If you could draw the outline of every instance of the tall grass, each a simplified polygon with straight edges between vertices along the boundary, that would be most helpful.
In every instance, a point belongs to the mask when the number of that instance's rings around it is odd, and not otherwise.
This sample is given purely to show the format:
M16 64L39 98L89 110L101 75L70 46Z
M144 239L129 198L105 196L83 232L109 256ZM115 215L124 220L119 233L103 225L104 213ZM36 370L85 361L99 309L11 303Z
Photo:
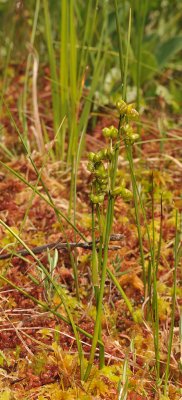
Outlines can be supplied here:
M84 77L86 72L88 59L88 50L91 43L95 27L95 22L97 6L97 0L94 7L91 7L91 1L89 1L84 14L81 18L83 18L82 23L85 27L83 41L80 45L81 47L81 51L78 59L78 45L77 32L81 28L76 20L75 11L75 4L72 0L68 2L64 0L61 2L60 19L60 66L58 63L53 47L51 20L48 1L44 0L44 10L46 18L46 32L47 44L49 52L49 60L51 72L51 80L54 88L53 95L56 92L57 97L53 103L53 111L55 103L57 111L59 109L59 116L62 120L66 115L68 127L67 129L68 139L68 149L66 158L68 164L70 164L78 146L78 139L81 132L77 133L79 105L80 100L83 93L84 81ZM64 159L65 151L65 131L62 140L59 144L60 148L60 154L61 158ZM88 115L83 113L82 122L82 126L86 123ZM92 101L93 93L89 100ZM90 17L91 13L93 16L92 20ZM100 42L100 40L97 44L97 48ZM58 114L56 111L56 117ZM58 71L60 71L58 76Z
M166 397L167 393L169 384L168 383L169 377L169 373L170 361L172 349L174 330L175 313L176 305L177 285L177 265L178 267L180 248L179 249L180 241L180 237L178 229L178 212L176 209L175 222L175 228L176 234L175 232L174 252L174 262L173 283L172 302L171 323L169 335L168 350L166 367L164 383L164 394Z
M44 0L44 9L46 24L46 34L49 57L49 61L51 74L54 120L54 126L56 131L61 119L66 118L65 124L62 126L56 148L57 157L66 163L67 167L71 167L71 176L70 197L69 216L73 209L73 222L76 223L76 193L77 171L80 159L84 146L84 140L93 98L95 91L100 80L101 72L103 67L104 59L102 52L107 31L106 19L101 29L101 34L97 37L96 50L96 55L91 55L89 51L97 28L97 14L98 0L94 3L89 0L86 5L82 8L82 13L78 14L78 10L74 1L69 2L65 0L61 1L60 18L60 63L58 63L55 52L53 47L51 23L48 0ZM88 64L92 63L92 78L88 94L84 96L84 87ZM85 26L82 42L78 42L79 30ZM66 143L68 144L67 153L65 153ZM84 101L81 107L81 99ZM76 13L79 18L76 19ZM80 26L78 21L81 21Z
M51 77L51 83L53 110L53 119L55 132L57 132L59 126L61 121L60 108L60 100L58 82L57 65L56 61L56 57L53 45L53 40L51 26L51 20L49 10L49 4L48 0L43 0L44 13L45 19L45 30L47 45L49 62ZM56 148L56 153L58 153L58 146L60 147L60 139L58 139L58 145Z
M24 82L24 86L22 96L22 112L20 120L22 120L24 136L24 139L28 148L29 144L28 135L27 114L27 106L28 88L29 76L31 64L33 49L35 38L37 27L38 19L40 8L40 0L37 0L36 2L34 15L33 20L32 33L31 31L30 44L28 48L29 52L29 54L27 60L25 73Z
M152 191L151 195L152 199L151 203L152 213L152 241L151 239L152 244L151 265L152 269L151 274L152 280L150 283L152 287L153 285L152 304L152 312L154 343L155 352L156 366L156 380L158 384L160 380L160 361L159 340L159 321L158 302L157 281L157 274L158 266L157 264L155 251L156 245L156 241L155 222L154 209L155 211L154 196L154 181L153 172L152 174ZM158 246L159 251L158 252L158 259L159 261L160 253L160 246ZM162 226L161 228L161 235L162 233ZM161 237L159 242L160 243L161 241Z
M149 302L151 305L149 318L152 318L155 355L156 377L156 382L158 386L161 382L160 377L160 357L159 334L159 320L158 303L157 280L158 267L160 255L162 235L162 197L161 200L161 219L159 241L157 254L155 254L156 243L155 234L154 200L154 190L153 173L152 176L152 232L152 237L150 237L146 215L146 213L142 198L139 192L135 175L133 160L132 147L124 139L126 153L129 164L133 191L135 213L137 230L138 230L138 235L140 250L140 254L142 267L145 296L148 294L149 298ZM127 53L125 63L125 71L123 74L123 56L121 40L121 31L118 19L118 7L117 0L115 0L115 6L117 26L119 49L119 54L121 74L121 79L123 78L124 83L123 92L123 97L125 101L127 98L126 88L127 82L128 52ZM172 312L172 317L168 355L167 367L165 377L165 395L167 391L167 385L169 374L169 363L171 351L173 333L174 323L174 316L176 289L176 282L177 238L175 241L175 261L174 284L174 288ZM147 233L150 257L148 272L148 282L146 278L145 260L141 225L140 220L140 212L143 217L145 228ZM138 46L137 83L137 105L139 109L140 101L139 93L140 85L140 66L141 40L141 36L138 40ZM129 49L130 39L130 35L128 35L127 44L127 49ZM131 14L130 12L129 31L131 28ZM142 25L144 22L143 18Z
M136 18L135 38L134 39L135 46L134 47L136 50L136 61L137 65L136 72L136 78L137 96L136 100L137 108L138 112L140 109L140 101L141 81L141 62L142 48L142 44L144 32L145 22L147 11L149 1L147 0L142 1L138 0L136 1L132 1L132 9L135 14Z
M125 146L130 168L130 173L132 182L133 192L135 207L136 225L137 225L138 234L140 249L141 260L142 264L143 274L144 287L146 287L145 264L144 256L142 239L140 222L139 211L137 193L136 180L135 180L133 163L131 147L127 145ZM129 26L128 34L127 47L127 57L125 61L125 70L123 73L123 55L121 39L121 31L119 22L118 11L118 4L117 0L115 0L116 22L117 20L117 29L119 48L120 69L121 71L121 82L123 78L123 83L122 96L124 100L127 100L127 95L126 91L127 85L128 60L129 52L130 41L131 25L131 11L130 9Z

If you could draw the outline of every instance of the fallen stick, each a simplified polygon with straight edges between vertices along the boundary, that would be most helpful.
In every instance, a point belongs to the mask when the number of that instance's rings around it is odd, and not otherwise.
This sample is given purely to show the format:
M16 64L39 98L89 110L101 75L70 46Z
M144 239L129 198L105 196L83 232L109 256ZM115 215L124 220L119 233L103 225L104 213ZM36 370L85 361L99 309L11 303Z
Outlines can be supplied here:
M64 250L69 251L69 249L78 248L76 247L87 249L85 250L92 249L92 242L67 242L69 243L57 241L40 246L35 247L31 249L30 250L35 254L40 254L48 249L50 250L53 249ZM25 249L21 249L14 253L10 253L0 254L0 260L4 260L13 257L25 256L30 255L29 251ZM120 241L124 239L124 235L122 234L114 234L110 236L110 241ZM121 248L121 246L109 246L109 250L117 250ZM99 240L96 240L97 245L99 242Z

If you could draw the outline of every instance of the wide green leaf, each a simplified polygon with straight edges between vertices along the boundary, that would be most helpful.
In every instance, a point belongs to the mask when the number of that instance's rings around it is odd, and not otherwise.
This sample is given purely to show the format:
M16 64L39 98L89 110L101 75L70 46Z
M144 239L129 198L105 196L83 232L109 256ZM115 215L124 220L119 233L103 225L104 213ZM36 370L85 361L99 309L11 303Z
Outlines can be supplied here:
M165 66L175 54L179 52L182 48L182 36L177 36L172 38L158 46L156 50L156 57L160 68Z

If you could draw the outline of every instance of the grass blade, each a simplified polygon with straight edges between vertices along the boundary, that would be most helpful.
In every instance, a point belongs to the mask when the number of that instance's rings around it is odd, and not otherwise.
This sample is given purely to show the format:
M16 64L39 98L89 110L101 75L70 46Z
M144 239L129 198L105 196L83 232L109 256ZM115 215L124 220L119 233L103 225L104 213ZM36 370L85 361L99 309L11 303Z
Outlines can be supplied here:
M180 241L179 242L178 223L178 212L176 209L175 226L176 235L175 233L174 253L174 263L173 284L172 305L171 321L170 332L169 334L168 349L165 377L164 384L164 394L166 397L168 389L169 370L170 364L170 360L172 348L173 339L174 331L175 308L176 303L177 285L177 268L179 259L178 256L179 245Z

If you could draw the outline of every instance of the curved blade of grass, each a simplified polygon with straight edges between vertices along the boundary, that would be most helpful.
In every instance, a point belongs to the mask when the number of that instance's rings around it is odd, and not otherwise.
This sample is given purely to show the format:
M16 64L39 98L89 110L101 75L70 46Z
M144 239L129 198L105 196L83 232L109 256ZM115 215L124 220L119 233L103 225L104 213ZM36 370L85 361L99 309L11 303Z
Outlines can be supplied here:
M40 306L45 310L56 316L61 320L67 324L67 325L71 325L70 321L56 310L51 308L45 303L37 299L26 291L20 287L16 285L1 274L0 275L0 279L8 284L15 289L21 293L26 297L30 299L36 304ZM77 330L86 337L90 339L94 338L93 337L92 335L83 329L76 325L75 325ZM103 347L103 343L100 341L98 341L99 345L102 345Z
M75 264L74 257L73 257L67 236L63 227L62 221L60 217L60 215L57 211L56 208L54 208L57 218L66 241L70 257L71 263L73 269L75 284L76 290L76 294L78 301L80 300L78 282L78 278L77 265ZM43 187L47 195L50 202L53 206L54 207L54 203L51 196L45 183L40 176L40 180ZM37 175L38 177L39 173L35 164L32 158L29 156L31 163L32 164Z
M29 182L20 174L16 171L11 168L11 167L4 163L0 160L0 164L12 174L15 176L27 186L33 190L41 198L52 208L56 211L57 215L58 214L71 226L84 241L88 242L88 240L74 225L65 215L65 214L58 209L54 204L47 199L45 195L44 195L33 185Z
M41 183L48 197L48 199L47 199L39 192L38 194L53 208L56 214L56 215L60 215L80 236L81 237L87 242L87 240L84 236L66 216L59 210L57 208L54 204L54 203L47 189L45 184L42 179L41 177L40 179ZM31 156L27 146L23 137L17 126L17 125L9 109L5 100L3 98L3 101L7 110L7 112L10 118L13 125L17 132L22 143L26 153L37 175L37 177L39 173L35 164ZM20 175L14 171L4 163L0 161L4 166L6 168L17 176ZM30 187L33 188L34 186L30 184L21 176L21 178L20 179ZM56 134L56 136L59 132L60 128L64 122L64 120L63 120L60 125ZM36 190L35 191L37 194Z
M31 207L32 202L35 195L36 194L35 191L37 189L39 182L41 178L41 175L46 164L48 158L51 151L51 147L50 147L44 158L43 163L40 170L38 174L37 181L34 190L32 190L32 194L30 199L26 208L26 211L22 221L21 224L19 232L19 236L20 236L27 217L30 209ZM15 254L15 250L16 242L14 244L14 248L13 248L10 260L11 263L11 260L14 254ZM57 135L56 133L55 140ZM64 121L63 122L64 124Z
M14 155L6 146L1 143L0 144L0 149L3 151L7 158L9 158L11 161L12 159L14 156Z
M80 339L73 319L72 315L68 306L66 296L62 289L60 285L58 286L53 279L47 270L39 259L32 251L22 239L3 221L0 218L0 224L13 235L18 242L25 248L34 259L38 265L41 271L42 270L44 274L48 279L51 282L52 286L55 290L60 298L62 302L69 319L76 339L79 356L80 362L81 375L83 375L82 365L83 363L83 358L82 347Z
M29 158L34 169L38 177L40 177L40 181L48 197L49 201L53 208L56 214L58 221L60 225L66 241L67 243L68 248L70 257L71 263L73 270L75 282L77 299L79 300L79 296L78 277L77 268L74 261L74 260L69 243L63 227L62 221L60 217L60 212L58 212L56 206L55 208L54 203L44 182L42 179L34 162L30 155L29 154ZM34 191L36 192L35 188ZM72 226L74 226L73 223Z
M124 291L119 283L117 279L109 268L107 268L107 272L113 283L116 287L121 295L126 304L126 305L134 320L135 320L134 313L134 311L132 305L130 301L126 295Z
M71 263L73 270L75 282L76 291L77 299L80 300L79 294L78 279L77 265L75 263L74 258L71 251L67 237L63 228L62 220L61 220L59 211L57 213L57 209L54 205L54 203L45 183L40 174L40 181L50 202L52 205L62 230L66 240L69 252ZM39 172L34 161L31 156L27 146L23 137L17 126L7 105L5 101L4 102L11 120L17 132L25 150L30 161L36 173L37 177L39 177ZM61 127L64 122L64 118L60 125L56 134L56 136L57 136ZM74 225L72 224L72 226L76 226Z
M20 228L19 231L19 238L21 234L30 210L32 203L36 193L35 194L35 189L32 193L27 205L25 213L21 222ZM10 264L13 256L15 255L16 251L15 249L17 244L17 240L15 240L9 261L9 265ZM39 174L36 184L35 188L37 188L40 178L40 176L42 172L43 166Z

